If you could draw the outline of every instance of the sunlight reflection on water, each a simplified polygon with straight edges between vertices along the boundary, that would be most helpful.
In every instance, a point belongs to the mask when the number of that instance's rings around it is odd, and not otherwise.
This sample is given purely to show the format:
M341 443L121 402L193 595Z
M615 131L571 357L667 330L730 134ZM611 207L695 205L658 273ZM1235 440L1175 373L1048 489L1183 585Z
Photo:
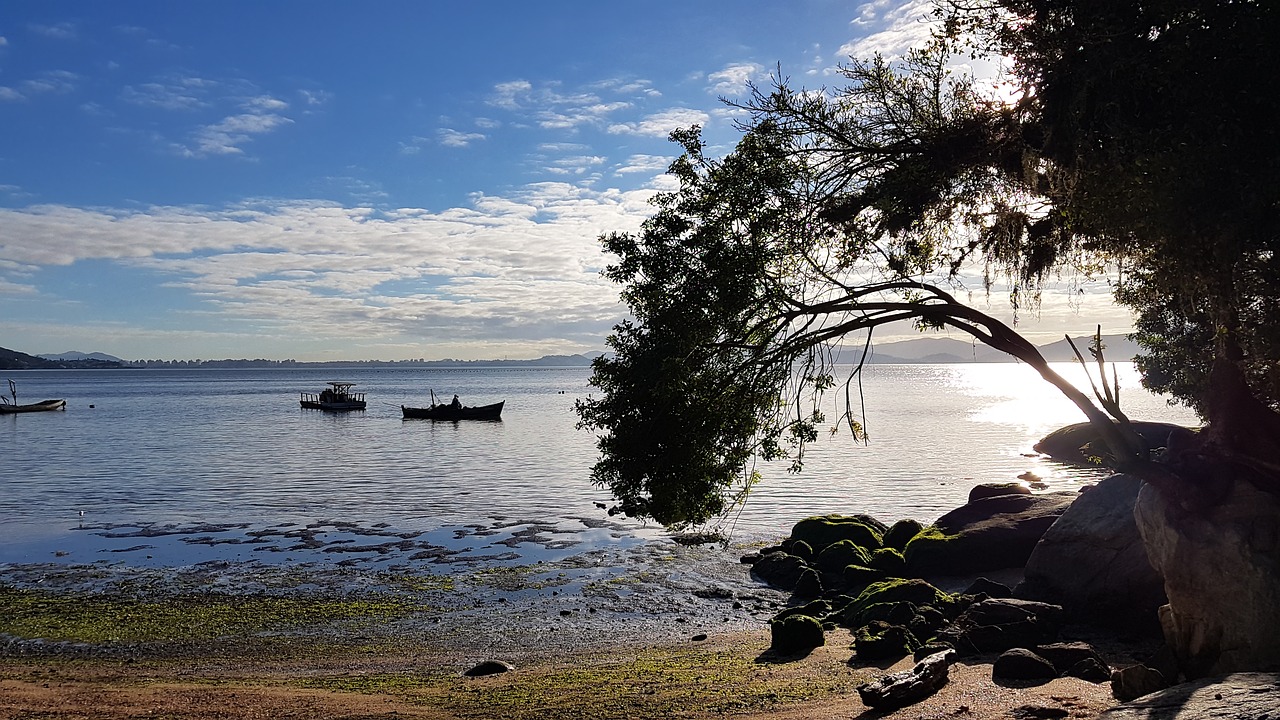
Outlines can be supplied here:
M595 503L610 503L607 492L590 484L589 473L595 454L593 438L576 428L573 400L588 393L588 369L444 370L354 368L343 370L227 370L33 371L14 374L25 397L66 397L67 412L0 417L0 510L6 521L0 540L40 534L34 527L72 528L79 522L307 523L322 518L414 528L444 527L501 518L535 521L607 517ZM1073 489L1097 474L1023 455L1049 430L1080 419L1079 413L1025 366L1007 364L868 366L865 381L869 445L855 444L845 433L823 438L810 449L803 475L788 474L784 463L762 468L765 479L736 521L736 534L777 536L805 515L829 512L867 512L888 521L908 516L927 521L962 503L974 483L1009 481L1030 470L1055 489ZM502 422L446 423L402 420L399 404L426 405L429 388L476 405L507 400ZM336 379L354 381L370 400L367 412L338 415L298 409L298 395ZM1123 405L1134 418L1195 424L1194 416L1140 390L1131 366L1122 366ZM1077 368L1063 364L1064 374L1084 380Z

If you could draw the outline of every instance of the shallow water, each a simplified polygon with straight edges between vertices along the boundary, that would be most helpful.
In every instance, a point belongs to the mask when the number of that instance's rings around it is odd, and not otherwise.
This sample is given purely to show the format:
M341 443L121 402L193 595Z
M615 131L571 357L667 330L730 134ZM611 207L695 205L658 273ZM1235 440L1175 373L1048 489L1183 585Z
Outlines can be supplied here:
M470 555L493 562L535 562L593 549L626 547L660 535L656 528L605 515L609 494L588 479L595 453L593 437L576 429L573 401L589 392L585 368L448 370L357 368L340 370L158 370L14 372L22 401L66 397L66 412L0 416L0 563L104 563L146 567L217 561L402 564L434 547L445 551L422 563L448 567L440 558ZM1035 473L1051 489L1075 489L1099 474L1026 456L1034 442L1055 427L1080 420L1080 413L1025 366L1010 364L869 366L864 383L870 444L858 445L843 432L811 446L803 474L790 474L783 463L761 468L765 478L743 510L725 521L736 539L777 537L803 516L828 512L866 512L889 522L905 516L927 521L964 502L970 486ZM502 422L403 421L399 404L426 405L430 389L474 405L506 400ZM332 414L298 408L298 393L317 390L330 380L354 381L370 402L367 412ZM1140 390L1131 367L1123 366L1124 405L1132 418L1195 424L1194 416ZM323 528L315 548L287 535L311 525Z

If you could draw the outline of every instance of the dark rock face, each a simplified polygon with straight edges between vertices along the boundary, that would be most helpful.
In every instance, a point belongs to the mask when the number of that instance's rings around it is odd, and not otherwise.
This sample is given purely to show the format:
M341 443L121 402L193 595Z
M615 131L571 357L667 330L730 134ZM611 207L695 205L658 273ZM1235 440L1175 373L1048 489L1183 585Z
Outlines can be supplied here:
M944 650L921 659L912 669L885 676L873 682L862 685L857 688L862 703L869 707L884 710L900 708L923 699L934 693L948 682L950 664L954 663L955 653L951 650Z
M1060 604L1072 616L1086 619L1092 623L1131 630L1159 631L1157 609L1166 602L1163 580L1150 563L1132 511L1142 484L1136 477L1115 475L1101 481L1087 493L1082 494L1045 533L1027 560L1024 580L1016 589L1016 596Z
M1152 564L1163 577L1169 603L1161 608L1160 618L1166 641L1173 650L1183 674L1192 679L1243 670L1280 668L1280 547L1280 496L1261 490L1243 479L1233 480L1218 505L1188 513L1149 484L1142 487L1134 510L1137 524Z
M782 552L774 552L761 556L752 566L751 574L770 585L788 591L793 591L804 571L809 569L807 565L801 558Z
M1105 711L1098 720L1178 720L1196 718L1213 718L1217 720L1262 720L1280 717L1280 673L1239 673L1176 686L1146 695Z
M1112 695L1123 703L1142 696L1162 690L1170 685L1163 674L1153 668L1139 664L1116 670L1112 675L1111 680Z
M478 677L514 671L515 667L507 662L498 660L486 660L465 671L463 674L468 677Z
M997 659L993 666L992 676L996 679L1033 680L1046 680L1058 678L1059 673L1052 663L1028 649L1024 648L1013 648L1002 653Z
M1029 647L1054 641L1061 628L1063 611L1060 606L1022 600L993 598L974 603L949 625L938 633L937 639L950 644L962 654L977 654L1003 651L1018 647Z
M801 653L825 645L825 636L821 622L815 618L805 615L795 614L771 622L771 651L780 655L788 655Z
M892 548L901 552L909 541L919 533L925 527L919 522L912 519L904 519L896 522L883 534L882 540L884 548Z
M1031 494L1030 488L1022 483L985 483L974 486L970 491L968 497L968 502L972 503L986 498L1012 494L1025 495Z
M1058 461L1080 465L1093 465L1088 451L1081 451L1087 446L1102 446L1101 436L1086 422L1070 425L1056 430L1043 438L1033 446L1037 452L1045 454ZM1183 436L1194 431L1181 426L1167 423L1134 421L1130 424L1151 448L1167 447L1170 435Z
M917 575L948 574L952 575L1023 566L1041 537L1075 499L1081 496L1077 493L1047 493L1035 495L1002 495L971 502L944 515L935 522L936 533L931 534L926 530L908 543L904 553L910 571Z

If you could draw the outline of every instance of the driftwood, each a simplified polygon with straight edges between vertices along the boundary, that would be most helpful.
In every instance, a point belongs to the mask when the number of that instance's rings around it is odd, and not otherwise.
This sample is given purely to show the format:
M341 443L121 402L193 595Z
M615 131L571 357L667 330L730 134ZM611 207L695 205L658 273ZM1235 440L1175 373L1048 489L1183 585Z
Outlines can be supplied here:
M947 683L949 675L949 668L957 655L954 650L949 649L924 657L912 669L888 675L877 680L857 687L857 691L863 704L869 707L880 709L889 709L900 708L919 701L933 694Z

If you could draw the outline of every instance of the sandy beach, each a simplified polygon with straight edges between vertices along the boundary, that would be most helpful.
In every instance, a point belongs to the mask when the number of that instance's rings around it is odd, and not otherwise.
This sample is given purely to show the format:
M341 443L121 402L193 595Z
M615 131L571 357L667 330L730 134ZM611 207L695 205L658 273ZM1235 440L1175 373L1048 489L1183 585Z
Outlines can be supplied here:
M846 629L827 632L827 644L802 657L772 657L767 623L789 597L754 580L739 559L748 546L686 545L668 539L614 546L598 543L573 546L571 534L516 523L475 529L465 541L484 557L475 563L444 553L422 567L397 557L392 529L319 526L288 531L312 541L313 548L292 547L288 565L210 560L183 567L141 567L175 537L153 530L113 539L138 561L87 566L42 564L8 565L0 593L0 718L548 718L742 717L747 718L945 718L1092 717L1113 704L1109 687L1067 678L1041 684L992 682L990 656L954 664L949 684L931 699L891 713L869 710L858 700L857 685L912 665L910 658L882 667L853 664L852 636ZM469 678L463 673L486 659L511 663L514 672ZM520 558L497 559L476 544L478 536L521 551ZM326 548L356 548L351 537L378 551L325 553ZM211 537L206 526L178 535L187 539ZM221 540L238 533L261 539L261 530L227 530ZM1122 662L1126 647L1115 646L1112 655Z

